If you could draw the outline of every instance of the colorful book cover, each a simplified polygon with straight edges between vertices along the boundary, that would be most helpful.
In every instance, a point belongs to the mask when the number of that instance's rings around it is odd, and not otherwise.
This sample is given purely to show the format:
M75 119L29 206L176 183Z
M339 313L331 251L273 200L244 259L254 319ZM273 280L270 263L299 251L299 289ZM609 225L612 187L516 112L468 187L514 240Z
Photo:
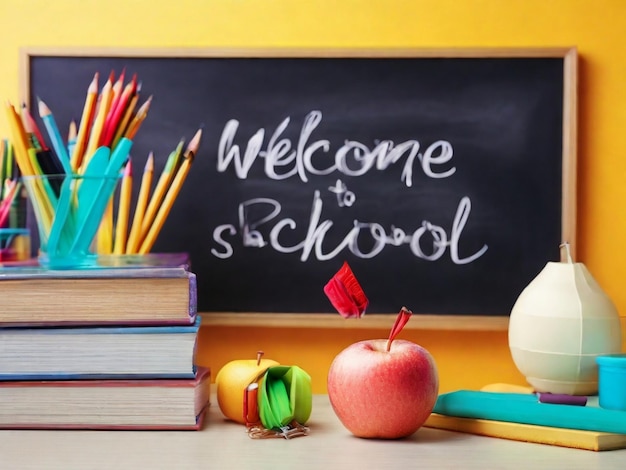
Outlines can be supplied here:
M0 382L0 429L90 429L113 430L198 430L202 428L204 416L210 403L210 370L200 366L194 379L133 380L89 380Z
M197 316L194 324L187 326L89 327L34 327L0 328L0 380L22 381L27 380L128 379L136 378L149 379L178 378L193 378L195 374L194 362L201 317Z

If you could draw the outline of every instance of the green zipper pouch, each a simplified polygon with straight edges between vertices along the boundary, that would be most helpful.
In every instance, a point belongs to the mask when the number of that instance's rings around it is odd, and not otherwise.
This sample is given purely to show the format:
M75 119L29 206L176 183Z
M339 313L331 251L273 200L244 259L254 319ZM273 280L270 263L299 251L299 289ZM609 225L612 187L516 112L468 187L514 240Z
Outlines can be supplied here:
M297 366L284 366L280 365L268 368L261 381L258 395L259 415L263 426L268 429L280 428L294 422L304 425L309 418L312 410L312 397L311 378L305 371Z

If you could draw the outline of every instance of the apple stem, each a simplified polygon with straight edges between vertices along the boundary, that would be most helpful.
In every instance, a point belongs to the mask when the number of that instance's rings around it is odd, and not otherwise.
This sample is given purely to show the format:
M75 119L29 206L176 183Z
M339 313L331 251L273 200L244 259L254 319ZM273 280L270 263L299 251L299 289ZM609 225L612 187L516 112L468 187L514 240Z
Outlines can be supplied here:
M391 344L406 324L410 318L413 313L405 307L402 307L399 313L396 318L395 322L390 332L388 340L386 346L386 351L389 352L391 348Z
M257 351L257 366L259 366L263 355L264 355L264 352L262 350L258 350L260 351Z

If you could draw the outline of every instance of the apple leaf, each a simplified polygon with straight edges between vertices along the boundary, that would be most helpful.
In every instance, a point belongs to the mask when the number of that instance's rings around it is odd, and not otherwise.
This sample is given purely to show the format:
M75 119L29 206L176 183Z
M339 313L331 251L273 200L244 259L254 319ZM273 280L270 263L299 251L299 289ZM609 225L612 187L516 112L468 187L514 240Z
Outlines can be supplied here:
M347 262L344 261L343 265L324 287L324 291L331 303L342 317L349 318L359 318L364 314L369 302L364 292Z

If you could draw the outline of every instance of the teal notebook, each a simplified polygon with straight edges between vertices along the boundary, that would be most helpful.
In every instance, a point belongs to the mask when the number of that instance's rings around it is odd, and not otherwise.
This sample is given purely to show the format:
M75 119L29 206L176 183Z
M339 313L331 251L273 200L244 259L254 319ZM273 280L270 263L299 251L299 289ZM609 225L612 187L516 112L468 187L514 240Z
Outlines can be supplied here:
M440 395L432 412L443 415L527 424L610 433L626 434L626 412L622 411L607 410L590 404L586 406L576 406L556 404L540 403L536 395L532 394L501 393L463 390Z

